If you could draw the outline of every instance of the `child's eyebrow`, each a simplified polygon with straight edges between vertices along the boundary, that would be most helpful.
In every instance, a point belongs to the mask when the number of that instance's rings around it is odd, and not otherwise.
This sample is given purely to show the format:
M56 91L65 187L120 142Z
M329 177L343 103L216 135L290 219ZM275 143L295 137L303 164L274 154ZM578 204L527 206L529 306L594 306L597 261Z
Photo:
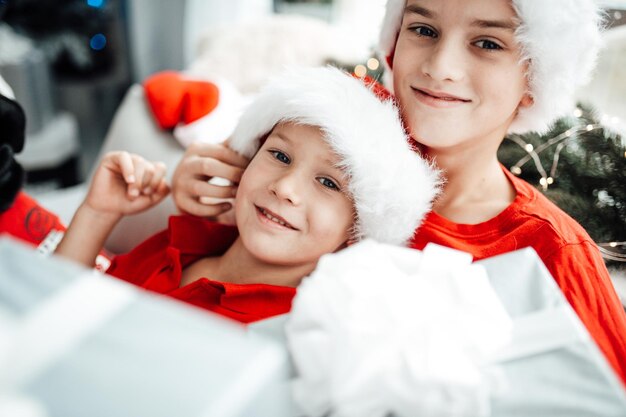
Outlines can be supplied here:
M290 139L286 136L281 133L277 132L274 132L271 134L284 142L288 143L292 143L292 140Z
M482 28L497 28L515 31L518 27L516 23L512 21L500 20L491 20L477 19L472 22L471 26ZM434 19L438 16L436 13L424 7L414 4L410 4L405 7L404 14L417 14L427 18Z
M405 7L404 14L417 14L427 18L435 18L436 14L433 12L421 6L419 6L414 4L410 4Z
M475 27L484 28L495 28L504 29L512 31L516 30L518 26L515 22L511 21L501 20L476 20L472 22L471 26Z

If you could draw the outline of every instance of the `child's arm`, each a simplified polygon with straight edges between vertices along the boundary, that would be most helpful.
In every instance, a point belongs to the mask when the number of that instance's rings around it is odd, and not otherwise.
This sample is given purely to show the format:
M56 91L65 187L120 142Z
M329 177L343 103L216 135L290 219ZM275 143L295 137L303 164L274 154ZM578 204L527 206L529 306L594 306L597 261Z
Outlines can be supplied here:
M164 164L150 162L137 155L133 155L126 152L111 152L104 156L94 176L86 197L76 212L63 238L55 252L56 253L90 267L94 265L95 259L113 228L123 216L141 212L159 203L169 192L169 188L164 178L166 171Z

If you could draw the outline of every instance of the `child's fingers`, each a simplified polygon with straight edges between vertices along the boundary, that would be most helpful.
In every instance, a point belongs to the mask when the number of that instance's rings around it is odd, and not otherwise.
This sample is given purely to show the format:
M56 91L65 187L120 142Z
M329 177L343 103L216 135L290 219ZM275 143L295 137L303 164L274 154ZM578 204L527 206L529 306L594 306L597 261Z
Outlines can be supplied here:
M244 168L249 164L250 160L229 148L227 142L223 144L193 143L187 148L186 154L191 155L195 155L201 157L200 159L209 158L214 158L227 164L239 167Z
M162 179L157 185L155 189L157 195L164 197L168 195L170 191L170 187L165 179Z
M122 151L117 154L117 160L122 176L127 184L131 184L135 183L136 179L135 171L133 161L131 156L128 152Z
M127 191L129 196L132 198L138 197L141 193L143 180L145 171L145 167L143 159L133 154L132 159L135 181L129 184Z
M147 197L151 199L152 204L156 204L163 200L169 193L170 191L169 185L167 183L163 178L155 187L153 192L149 195Z
M151 163L140 157L140 161L137 163L141 163L143 167L143 174L137 185L141 193L145 195L149 195L154 191L150 189L150 186L154 177L155 171L155 166Z
M144 194L149 194L153 192L159 192L160 187L162 182L166 182L164 180L166 173L166 167L164 163L160 162L153 163L154 168L154 172L151 181L146 186L143 190Z
M196 180L191 184L192 195L196 196L200 199L204 198L213 199L222 199L233 198L236 194L238 186L232 185L225 186L212 184L206 181Z
M197 161L198 166L195 172L199 172L210 178L214 177L218 177L226 179L234 183L239 183L245 169L222 162L216 159L206 158Z

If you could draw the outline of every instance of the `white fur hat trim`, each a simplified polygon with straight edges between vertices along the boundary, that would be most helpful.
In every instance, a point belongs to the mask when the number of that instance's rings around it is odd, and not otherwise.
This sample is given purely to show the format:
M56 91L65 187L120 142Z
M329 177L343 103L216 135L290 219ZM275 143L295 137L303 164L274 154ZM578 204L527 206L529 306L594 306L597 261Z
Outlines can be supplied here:
M516 37L521 46L522 60L529 63L528 77L529 89L534 101L531 107L521 109L509 129L509 133L546 132L557 118L567 115L574 107L574 96L576 89L588 82L594 67L601 44L601 12L595 0L512 0L512 4L521 22L516 32ZM388 0L379 40L379 49L384 57L388 57L394 50L403 15L406 0Z
M367 237L390 244L404 244L409 240L427 212L431 210L431 202L438 191L439 183L438 172L410 148L397 109L392 101L381 101L359 80L337 69L328 67L291 69L273 80L257 97L245 111L229 142L231 148L248 157L252 157L261 145L259 139L269 133L278 122L291 122L320 127L327 141L340 159L340 167L347 173L349 180L348 190L353 198L357 216L352 237L358 240Z

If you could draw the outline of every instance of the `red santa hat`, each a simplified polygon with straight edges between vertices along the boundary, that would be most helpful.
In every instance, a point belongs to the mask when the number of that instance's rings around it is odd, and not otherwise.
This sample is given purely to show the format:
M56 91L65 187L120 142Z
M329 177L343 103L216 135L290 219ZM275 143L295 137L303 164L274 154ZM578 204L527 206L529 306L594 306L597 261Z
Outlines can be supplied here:
M261 145L260 140L265 136L280 122L291 122L320 127L326 140L340 159L340 166L349 176L348 190L354 201L356 216L353 238L357 240L367 237L386 243L405 244L431 207L431 203L438 191L439 183L438 172L412 149L400 120L398 110L391 100L380 100L363 82L337 69L328 67L320 68L293 69L276 78L263 90L244 112L229 142L231 148L248 157L252 158Z
M533 105L527 108L521 108L509 129L509 133L546 132L557 118L564 116L573 109L575 90L589 81L596 61L601 42L601 12L595 0L551 0L547 1L527 0L512 0L512 4L521 22L516 31L516 37L521 46L523 61L528 63L528 80L530 93L533 99ZM388 0L379 40L379 48L390 71L397 38L407 0Z

